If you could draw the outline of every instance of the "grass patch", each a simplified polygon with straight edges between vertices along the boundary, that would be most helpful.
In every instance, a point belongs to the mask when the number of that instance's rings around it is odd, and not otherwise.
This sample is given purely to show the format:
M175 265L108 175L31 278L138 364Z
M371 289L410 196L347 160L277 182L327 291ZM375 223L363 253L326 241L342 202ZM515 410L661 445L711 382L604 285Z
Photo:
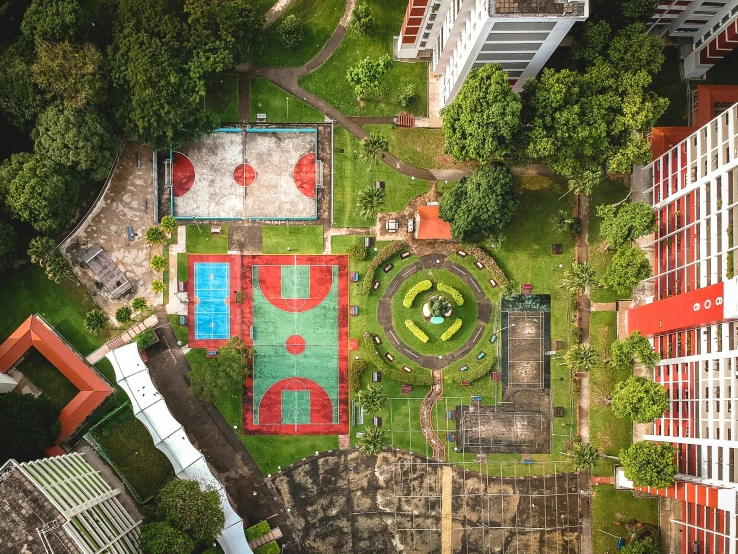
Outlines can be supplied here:
M177 253L177 280L180 282L184 282L188 281L188 262L187 253Z
M42 315L48 323L82 354L86 356L103 344L110 337L109 330L96 336L85 331L83 324L85 312L95 310L96 306L85 289L73 275L57 284L49 281L42 269L36 265L27 269L0 279L0 304L3 308L3 316L0 320L0 342L4 341L29 315L37 313Z
M269 123L306 123L323 122L326 118L321 112L263 78L259 77L251 77L249 83L249 118L250 122L257 122L257 113L266 113Z
M220 119L221 123L238 123L239 104L238 75L223 73L214 76L210 78L206 85L207 89L206 91L205 104L206 108Z
M372 34L364 37L350 28L338 49L322 66L299 81L301 86L324 99L348 116L390 116L404 110L420 116L426 116L428 111L427 98L428 65L424 63L414 63L394 62L392 69L383 78L379 93L364 100L363 105L359 104L353 89L346 80L347 70L368 56L375 60L385 54L393 55L393 38L401 28L407 4L393 0L364 0L371 10L375 24ZM413 85L417 93L417 99L413 105L404 109L399 103L399 95L409 85Z
M654 497L636 498L631 491L616 491L614 485L597 485L592 496L592 551L596 553L616 552L617 539L600 531L601 530L616 536L623 537L627 542L630 537L624 523L634 518L639 522L655 526L659 524L658 511L658 499ZM624 524L619 526L615 525L616 521Z
M169 250L170 246L178 243L178 232L176 231L163 243L163 252L162 252L165 262L165 266L162 275L162 281L164 285L163 298L165 302L168 300L169 294L169 278L170 274L169 259Z
M305 254L323 254L323 227L312 225L288 225L286 226L266 226L262 228L262 252L265 254L285 254L289 252Z
M179 315L173 314L169 314L169 320L172 327L175 335L177 339L181 344L181 346L186 346L188 343L188 326L179 324Z
M417 167L430 168L467 168L477 166L477 162L463 162L455 163L450 155L444 153L445 139L443 130L439 129L419 128L405 128L392 125L364 125L366 131L380 134L388 140L390 152L404 162Z
M188 225L186 228L186 251L189 253L199 253L222 254L227 253L228 245L228 226L222 226L221 234L211 234L210 225L206 224L200 224L198 225Z
M75 385L68 379L35 348L31 348L24 357L17 368L31 383L48 396L56 408L60 411L80 392Z
M384 181L386 194L384 212L401 211L412 198L428 191L428 182L417 178L413 181L407 176L401 174L381 163L368 172L368 166L359 159L360 141L343 128L336 126L334 132L334 227L368 227L375 224L375 220L364 218L357 213L356 203L359 191L367 186L374 186L375 181Z
M254 60L254 65L274 67L293 67L305 64L317 55L334 32L344 11L346 0L294 0L282 14L265 32L262 51ZM304 36L300 44L294 49L287 50L280 40L278 30L281 24L288 15L294 15L304 24Z
M171 464L164 454L155 447L150 434L144 425L134 417L130 406L125 406L91 430L90 434L102 451L104 455L132 491L141 501L145 501L155 495L174 475Z

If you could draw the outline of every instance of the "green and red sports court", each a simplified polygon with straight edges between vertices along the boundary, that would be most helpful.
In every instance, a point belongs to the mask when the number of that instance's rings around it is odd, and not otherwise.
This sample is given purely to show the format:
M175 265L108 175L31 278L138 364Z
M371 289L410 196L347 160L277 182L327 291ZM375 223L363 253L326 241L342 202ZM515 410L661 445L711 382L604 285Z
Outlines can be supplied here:
M188 255L189 329L189 345L193 348L206 348L211 356L232 336L239 336L253 348L252 372L244 386L242 431L249 434L346 434L348 429L348 262L345 256L297 255ZM243 302L237 301L239 291Z

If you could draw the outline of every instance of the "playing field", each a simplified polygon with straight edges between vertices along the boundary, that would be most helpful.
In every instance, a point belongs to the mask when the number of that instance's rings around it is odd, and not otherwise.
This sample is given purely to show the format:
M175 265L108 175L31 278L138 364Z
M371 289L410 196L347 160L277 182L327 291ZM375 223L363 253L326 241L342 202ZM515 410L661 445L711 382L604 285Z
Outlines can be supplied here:
M194 305L194 316L195 338L200 340L215 339L230 339L230 289L229 285L230 269L228 263L199 262L194 264L194 296L192 300Z

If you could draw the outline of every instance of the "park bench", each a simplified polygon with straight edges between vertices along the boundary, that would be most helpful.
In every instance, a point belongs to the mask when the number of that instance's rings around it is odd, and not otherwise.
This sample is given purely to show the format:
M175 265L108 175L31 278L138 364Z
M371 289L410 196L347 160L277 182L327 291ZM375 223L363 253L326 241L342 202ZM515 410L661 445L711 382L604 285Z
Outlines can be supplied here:
M500 382L501 380L501 373L499 372L493 372L492 371L491 376L492 381L496 382Z
M359 280L359 272L353 272L352 275L352 282L358 282Z
M382 427L382 418L378 416L374 416L373 419L373 425L376 427Z
M222 230L221 226L211 226L210 229L211 234L221 234Z
M388 361L393 362L395 359L393 355L388 352L385 355L385 357Z
M461 386L469 386L470 384L470 382L468 381L463 381L462 383L461 381Z
M378 335L374 335L373 340L376 345L381 345L382 343L381 339Z
M257 113L256 117L257 121L257 123L266 123L267 121L267 114L265 113Z
M456 440L455 433L451 432L447 432L446 436L447 442L456 442Z
M352 316L356 316L359 315L359 307L355 305L352 305L350 308L350 313Z
M218 351L216 350L207 350L207 357L209 357L214 358L218 356Z
M491 278L490 277L489 282L490 284L493 288L497 286L497 284L495 280Z
M178 281L178 292L183 293L181 292L185 292L185 283L182 281Z
M382 373L378 371L374 371L376 372L372 372L372 382L376 383L381 382L382 382Z
M487 354L483 351L478 354L477 359L479 360L483 359L486 355Z
M468 365L464 365L465 366L461 366L459 369L460 372L464 372L468 370Z
M468 254L467 253L466 251L462 250L457 250L457 254L462 258L466 258Z
M406 251L402 253L400 257L403 259L403 260L408 258L412 254L408 251Z
M412 391L412 386L410 385L403 385L401 389L401 394L407 395L411 393Z
M376 291L380 288L381 284L379 281L374 281L372 288L372 290Z
M375 181L375 189L380 190L384 190L385 188L385 182L383 181Z
M393 268L393 264L389 263L383 268L384 273L388 273Z
M449 420L454 420L455 418L455 411L451 410L447 410L446 413L446 419Z
M532 293L533 285L531 284L521 284L521 295L531 295Z
M372 245L372 237L366 236L364 238L364 247L367 248L371 247Z
M406 365L403 365L401 369L407 373L411 373L413 369Z
M484 269L484 265L479 261L476 261L475 264L476 267L481 270L482 269Z

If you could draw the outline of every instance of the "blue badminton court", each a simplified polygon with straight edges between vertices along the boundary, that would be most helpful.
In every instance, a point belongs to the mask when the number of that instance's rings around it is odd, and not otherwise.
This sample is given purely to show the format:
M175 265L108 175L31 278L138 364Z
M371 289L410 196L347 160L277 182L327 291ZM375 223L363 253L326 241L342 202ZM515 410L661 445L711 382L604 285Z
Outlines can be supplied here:
M196 262L194 266L194 284L195 306L194 310L195 328L195 338L203 340L208 339L230 339L230 308L229 304L230 292L230 263Z

